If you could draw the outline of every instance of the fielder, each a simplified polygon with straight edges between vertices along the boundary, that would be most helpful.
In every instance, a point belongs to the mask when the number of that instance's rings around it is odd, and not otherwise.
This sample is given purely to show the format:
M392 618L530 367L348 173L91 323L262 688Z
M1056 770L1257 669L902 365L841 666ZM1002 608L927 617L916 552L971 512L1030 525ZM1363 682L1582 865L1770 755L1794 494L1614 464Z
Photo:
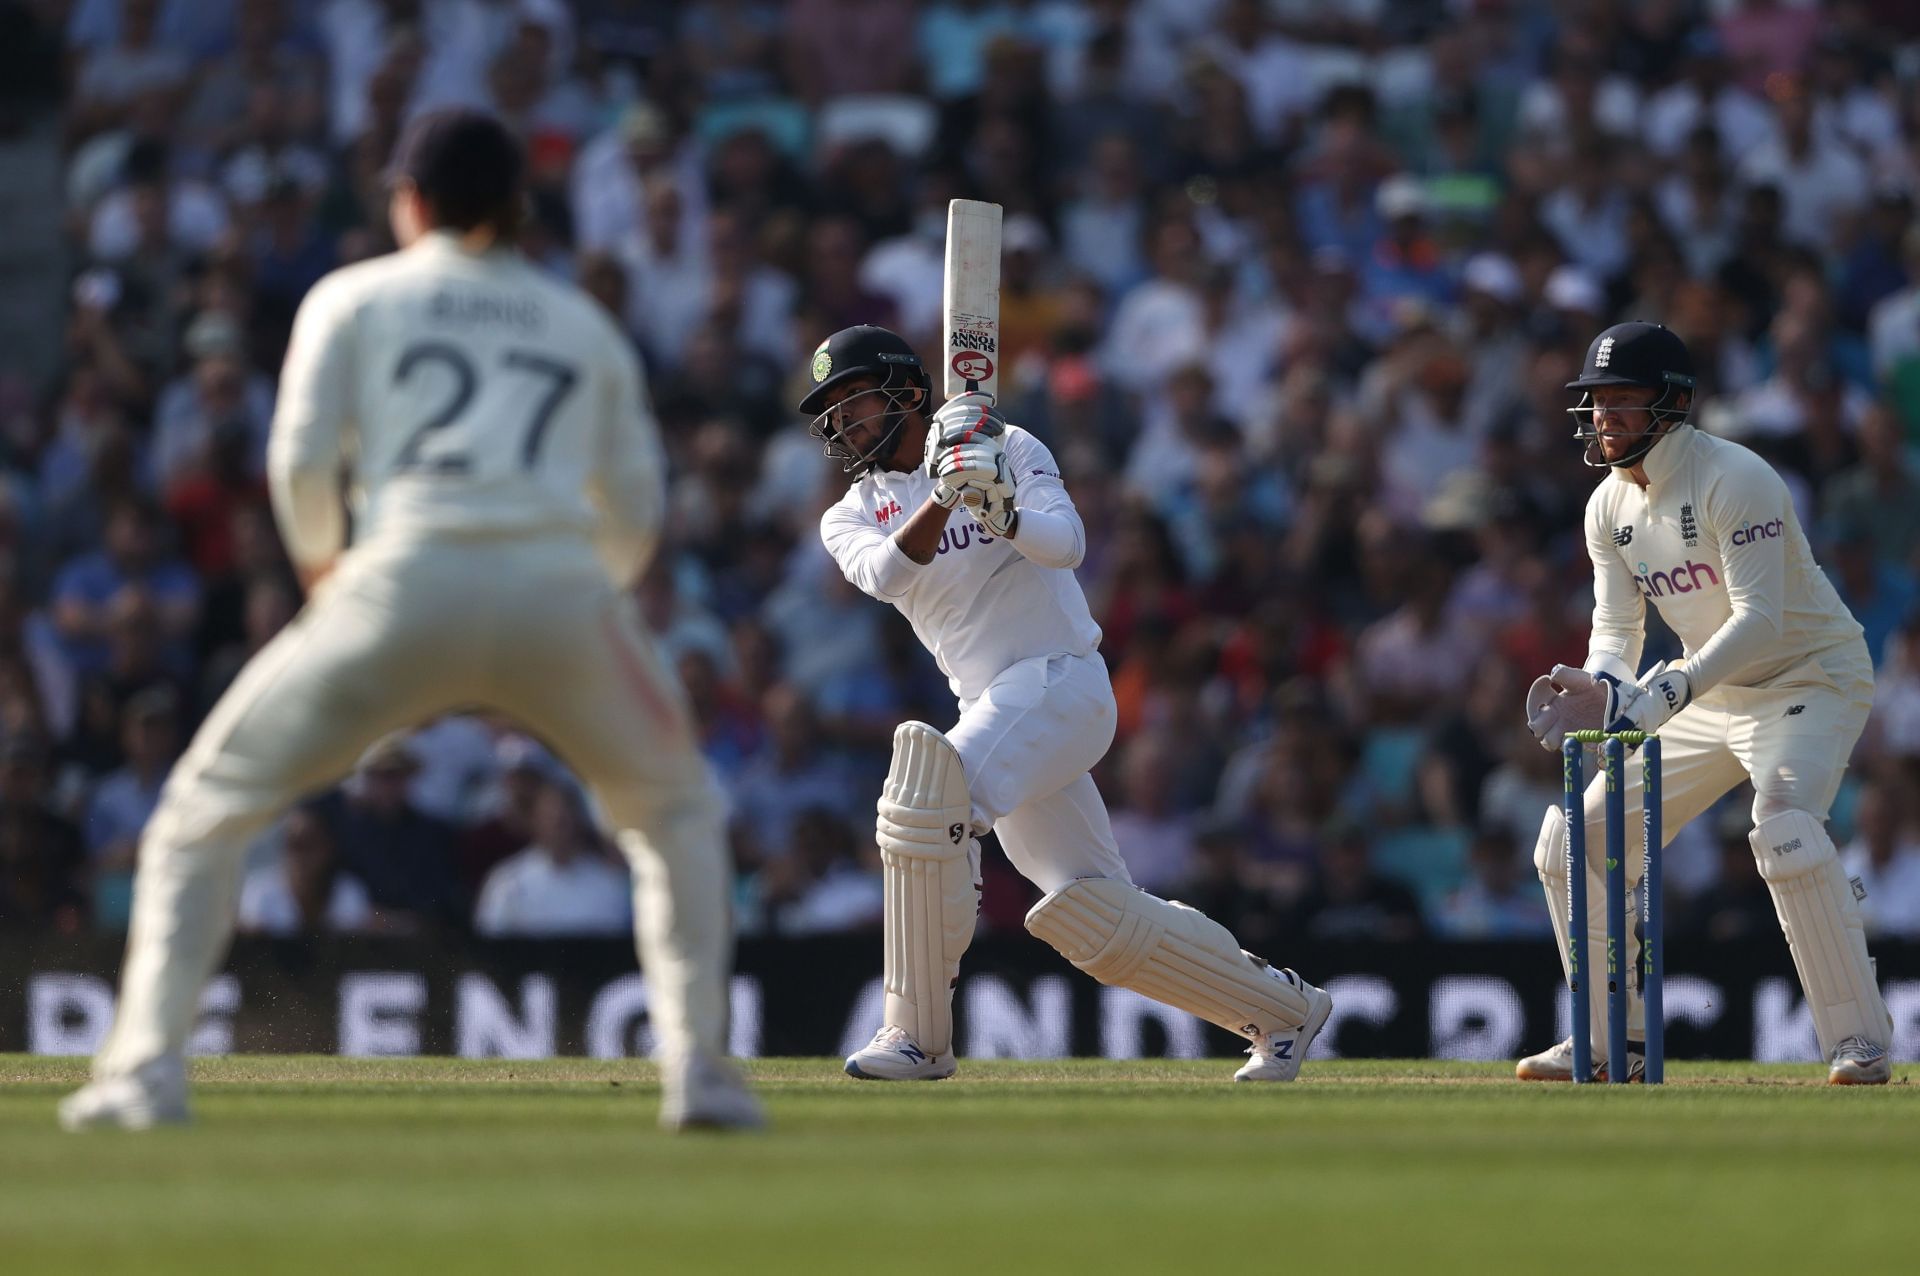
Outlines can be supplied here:
M1589 465L1611 469L1588 502L1584 530L1594 567L1596 601L1589 653L1582 670L1559 666L1533 684L1527 705L1530 730L1556 753L1570 729L1657 730L1663 740L1664 836L1671 836L1745 778L1756 789L1749 840L1786 934L1832 1084L1886 1084L1892 1023L1867 952L1856 888L1841 867L1823 823L1872 702L1872 665L1861 631L1814 560L1783 482L1764 460L1740 445L1700 433L1688 422L1694 379L1686 345L1662 326L1635 322L1608 327L1591 344L1581 376L1567 387L1583 394L1573 412ZM1535 854L1565 964L1571 926L1584 925L1591 970L1604 968L1605 904L1602 856L1590 857L1589 917L1570 919L1566 822L1558 805L1548 810ZM1647 600L1684 643L1685 659L1658 665L1636 680ZM1643 863L1640 768L1629 765L1627 876L1636 881ZM1571 1080L1571 1040L1518 1063L1521 1080ZM1628 1028L1630 1069L1636 1077L1644 1065L1644 1004L1632 988ZM1584 794L1589 845L1604 845L1603 777ZM1607 1038L1606 998L1595 996L1591 1023L1597 1057L1604 1058ZM1622 957L1637 972L1637 936Z
M293 799L340 778L381 735L455 708L484 705L515 716L568 760L597 794L633 867L637 940L649 982L663 1077L663 1126L754 1127L760 1108L722 1056L730 943L721 805L691 736L680 689L651 648L626 589L649 560L664 507L664 463L637 362L622 334L585 295L548 277L510 247L524 200L520 148L498 121L473 111L425 115L401 142L390 214L400 252L333 272L301 304L286 361L269 456L273 504L285 542L310 591L310 605L248 665L208 718L170 779L142 841L119 1011L86 1087L60 1105L65 1127L141 1127L187 1119L184 1049L203 984L227 948L245 847ZM354 483L356 541L347 549L342 473Z
M884 1021L871 1043L848 1058L845 1071L858 1079L941 1079L955 1074L951 993L976 924L980 833L993 828L1015 868L1047 893L1026 917L1026 928L1102 983L1129 988L1249 1038L1252 1059L1234 1074L1237 1081L1291 1081L1333 1006L1329 994L1243 950L1228 931L1196 910L1134 887L1089 771L1112 742L1117 714L1095 626L1073 570L1084 554L1084 528L1045 445L1000 418L987 395L960 394L927 418L931 380L911 346L891 331L862 325L833 334L812 356L810 391L800 404L827 453L857 480L821 520L824 544L853 585L902 611L947 676L959 702L959 722L946 733L912 720L896 729L892 764L878 806L877 838L884 866ZM949 522L959 504L971 517Z

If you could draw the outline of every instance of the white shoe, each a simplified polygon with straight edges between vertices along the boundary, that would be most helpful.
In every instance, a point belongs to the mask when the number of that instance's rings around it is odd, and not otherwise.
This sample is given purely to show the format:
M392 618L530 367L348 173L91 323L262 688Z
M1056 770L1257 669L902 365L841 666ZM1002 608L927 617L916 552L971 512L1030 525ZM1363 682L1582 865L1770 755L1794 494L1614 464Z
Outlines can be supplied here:
M1891 1073L1890 1056L1884 1048L1857 1036L1844 1039L1836 1049L1830 1068L1828 1081L1829 1085L1880 1085L1889 1083Z
M61 1127L70 1132L101 1128L144 1130L158 1125L185 1124L189 1119L185 1065L182 1058L170 1056L148 1062L133 1072L96 1079L59 1103L58 1116Z
M682 1060L661 1062L663 1094L659 1120L662 1127L673 1131L702 1130L753 1130L763 1128L767 1121L762 1107L732 1064L724 1059L697 1052Z
M1572 1040L1570 1036L1547 1050L1517 1061L1515 1072L1517 1080L1533 1082L1569 1082L1573 1079ZM1630 1083L1644 1082L1645 1048L1643 1043L1628 1041L1628 1079ZM1592 1067L1594 1081L1605 1081L1609 1074L1603 1051L1597 1051Z
M883 1026L868 1045L848 1057L843 1068L850 1077L866 1080L937 1080L949 1078L956 1073L956 1063L952 1054L942 1057L929 1056L908 1033L898 1027Z
M1309 1003L1307 1018L1296 1028L1255 1038L1247 1053L1253 1057L1234 1074L1235 1082L1291 1082L1297 1078L1300 1068L1313 1042L1327 1022L1333 1007L1333 998L1325 990L1307 983L1290 968L1274 971L1275 976L1295 985L1307 995Z

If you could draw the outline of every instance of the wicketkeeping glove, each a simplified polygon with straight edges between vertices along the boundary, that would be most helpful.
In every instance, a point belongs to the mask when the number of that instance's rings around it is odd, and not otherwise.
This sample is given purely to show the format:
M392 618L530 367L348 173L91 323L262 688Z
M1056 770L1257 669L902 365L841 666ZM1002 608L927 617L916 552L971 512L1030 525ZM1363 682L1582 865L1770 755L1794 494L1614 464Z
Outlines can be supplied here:
M1619 683L1613 689L1606 729L1611 732L1630 730L1654 732L1691 702L1690 678L1674 662L1663 662L1641 678L1638 683Z

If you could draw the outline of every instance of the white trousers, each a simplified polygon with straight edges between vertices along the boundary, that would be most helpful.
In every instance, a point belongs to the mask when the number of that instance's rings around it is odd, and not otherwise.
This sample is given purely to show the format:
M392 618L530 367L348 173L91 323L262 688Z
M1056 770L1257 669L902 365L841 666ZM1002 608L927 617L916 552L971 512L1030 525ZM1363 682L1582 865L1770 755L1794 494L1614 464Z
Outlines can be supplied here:
M1754 785L1753 824L1796 809L1824 822L1871 707L1872 684L1864 678L1841 687L1811 664L1795 674L1808 680L1764 689L1717 688L1661 726L1662 846L1744 779ZM1605 774L1594 774L1584 792L1588 877L1587 944L1595 1050L1603 1050L1606 1037L1605 952ZM1644 872L1643 779L1641 756L1636 751L1626 757L1626 877L1631 891ZM1565 915L1565 838L1547 835L1536 852L1536 864L1557 918ZM1644 1008L1636 979L1630 979L1629 1036L1644 1039ZM1640 944L1633 932L1634 899L1629 898L1624 970L1638 970Z
M1089 773L1111 746L1118 716L1105 662L1096 654L1085 657L1062 655L1036 657L1010 666L975 700L962 702L959 721L946 735L961 756L973 804L975 831L994 830L1013 867L1044 891L1053 891L1078 878L1101 877L1132 882L1114 838L1106 807Z
M651 1020L662 1052L723 1051L726 977L731 947L723 805L695 742L679 685L652 650L632 600L612 589L588 542L578 536L482 537L371 543L351 551L302 612L249 663L206 720L174 771L142 839L119 1012L94 1070L101 1076L123 1072L184 1048L203 984L224 954L233 923L238 883L248 842L292 802L341 778L380 736L452 709L483 708L505 712L544 740L592 787L633 869L636 940L651 989Z

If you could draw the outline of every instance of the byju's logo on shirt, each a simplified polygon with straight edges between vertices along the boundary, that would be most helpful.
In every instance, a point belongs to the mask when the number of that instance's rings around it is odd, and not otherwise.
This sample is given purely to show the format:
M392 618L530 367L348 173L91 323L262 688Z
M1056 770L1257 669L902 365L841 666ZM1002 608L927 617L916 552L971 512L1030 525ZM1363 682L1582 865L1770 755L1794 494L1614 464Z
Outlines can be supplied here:
M903 512L901 506L896 499L875 509L874 513L878 523L884 527L893 519L900 517Z
M1740 547L1755 543L1761 540L1776 538L1782 534L1784 527L1784 519L1775 519L1760 524L1746 523L1732 534L1731 543L1733 547Z
M1708 564L1691 561L1669 570L1650 571L1647 562L1638 563L1635 579L1645 598L1653 599L1672 594L1683 594L1709 587L1717 587L1721 584L1716 571Z
M1624 547L1631 543L1633 532L1632 526L1623 526L1613 529L1612 536L1613 543L1618 547Z

